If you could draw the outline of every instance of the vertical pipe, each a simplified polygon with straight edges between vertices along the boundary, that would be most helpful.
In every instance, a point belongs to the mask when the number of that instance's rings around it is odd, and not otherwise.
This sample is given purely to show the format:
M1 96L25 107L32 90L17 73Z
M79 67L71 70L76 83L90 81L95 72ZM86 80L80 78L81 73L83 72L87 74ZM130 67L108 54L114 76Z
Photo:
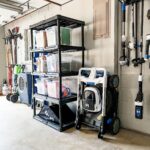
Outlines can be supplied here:
M135 32L134 25L135 27L134 20L134 14L135 16L134 11L134 2L132 5L132 34L133 40L135 35L134 30Z
M135 58L137 62L138 56L138 3L136 3L135 6L135 14L136 12L135 17L135 22L136 26L135 31Z
M140 56L142 60L143 55L143 32L144 18L144 0L142 0L141 4L142 2L141 11L141 45L140 43L141 47L141 52L140 50L141 56ZM144 64L141 64L140 71L140 75L142 75L143 65Z
M84 53L85 49L84 42L84 25L81 26L82 38L81 36L82 40L82 67L84 67L84 62L85 64L84 57Z
M125 29L126 15L126 4L124 3L122 3L122 52L124 62L125 60L126 56L125 49L126 51L126 47L125 34Z

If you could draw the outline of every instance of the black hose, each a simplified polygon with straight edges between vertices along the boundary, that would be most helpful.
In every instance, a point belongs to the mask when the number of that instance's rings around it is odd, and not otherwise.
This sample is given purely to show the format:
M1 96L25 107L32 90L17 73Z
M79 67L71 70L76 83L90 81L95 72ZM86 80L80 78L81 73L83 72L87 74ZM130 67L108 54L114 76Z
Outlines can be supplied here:
M123 1L123 3L121 3L122 17L122 46L121 44L122 48L122 56L120 57L120 61L124 61L125 63L126 59L126 42L124 38L125 38L125 29L126 15L126 5Z
M135 30L135 59L138 59L138 5L136 2L135 7L135 13L136 11L135 18L136 27Z
M134 4L132 4L132 20L133 18L132 23L132 37L134 38L135 35L134 30L135 30L134 27L135 26L134 21Z
M135 50L135 57L132 61L132 62L135 68L136 67L139 65L140 58L138 56L138 50L139 46L138 41L138 3L139 2L135 3L135 25L134 23L135 27L135 42L134 46Z

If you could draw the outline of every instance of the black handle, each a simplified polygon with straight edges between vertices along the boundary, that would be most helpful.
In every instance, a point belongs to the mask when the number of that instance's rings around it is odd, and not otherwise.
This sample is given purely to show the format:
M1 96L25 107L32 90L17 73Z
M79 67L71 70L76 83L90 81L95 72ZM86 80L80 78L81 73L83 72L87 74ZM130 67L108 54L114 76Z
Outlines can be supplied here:
M122 22L126 22L126 4L124 3L123 2L121 8L122 6Z
M149 56L149 50L150 44L150 40L147 40L146 43L146 48L145 55L148 56Z

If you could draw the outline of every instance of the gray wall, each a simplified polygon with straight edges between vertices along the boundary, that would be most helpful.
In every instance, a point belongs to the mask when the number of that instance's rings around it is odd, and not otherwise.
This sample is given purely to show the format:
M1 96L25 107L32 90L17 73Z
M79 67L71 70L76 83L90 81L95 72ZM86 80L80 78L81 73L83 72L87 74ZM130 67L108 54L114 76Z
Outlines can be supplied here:
M74 1L61 8L53 5L48 5L48 6L21 19L15 21L5 26L5 31L10 28L17 26L19 26L22 33L24 32L24 29L28 29L30 25L50 17L55 15L60 14L78 19L86 21L85 34L85 45L87 50L86 53L86 61L88 66L102 67L106 67L109 71L113 73L119 71L121 80L120 87L119 109L119 113L123 127L130 129L136 130L141 132L150 133L150 116L148 115L150 112L150 101L149 88L148 88L150 80L149 74L150 70L148 68L148 64L145 64L144 69L144 84L145 100L144 104L145 106L144 117L143 121L134 119L134 102L137 91L138 86L137 81L139 70L139 68L134 69L131 65L130 69L126 67L122 68L118 67L118 51L121 48L117 48L119 43L117 38L118 32L118 11L119 9L118 4L118 0L111 0L111 24L110 22L111 30L110 37L105 39L101 39L93 40L93 0L74 0ZM24 42L21 40L19 45L21 49L19 53L19 63L24 63ZM148 32L149 22L145 19L148 22L145 22L146 25L144 29L145 34ZM144 0L147 2L145 12L146 12L150 5L149 0Z
M4 28L5 27L0 27L0 91L1 93L1 88L3 79L6 79L6 66L5 68L6 64L6 53L4 52L6 52L5 48L5 44L3 39L1 39L5 37Z
M134 113L135 109L134 103L138 89L138 76L140 71L140 67L134 68L132 64L131 65L130 67L123 67L119 68L120 70L120 77L121 81L120 86L120 94L119 109L119 113L121 120L122 126L125 128L131 129L143 132L148 133L150 134L150 90L149 86L150 82L150 71L148 62L146 63L145 63L143 68L144 78L144 85L143 83L144 89L143 88L144 94L144 118L143 120L139 120L135 119ZM150 2L149 0L145 0L145 4L144 25L144 52L145 50L145 42L146 34L149 34L150 32L150 22L147 18L146 16L147 14L147 10L150 9ZM135 55L134 51L131 51L131 59L133 59ZM130 19L127 19L129 23L130 23ZM127 32L129 32L129 34L131 34L131 30ZM129 12L129 16L131 16L130 14ZM130 26L131 28L131 23Z

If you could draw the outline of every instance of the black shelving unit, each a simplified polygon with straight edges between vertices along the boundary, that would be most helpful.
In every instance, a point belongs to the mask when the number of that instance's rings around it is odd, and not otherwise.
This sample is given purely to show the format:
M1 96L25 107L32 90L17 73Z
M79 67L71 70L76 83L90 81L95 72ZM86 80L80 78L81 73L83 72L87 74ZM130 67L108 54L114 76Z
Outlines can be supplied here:
M61 67L62 69L61 57L62 51L63 53L72 52L76 52L81 51L82 53L82 67L84 67L84 49L85 51L84 42L84 27L85 23L82 21L81 21L63 16L59 15L57 15L51 18L40 22L31 26L30 25L31 33L31 44L32 48L31 52L32 60L32 72L33 82L35 77L36 76L40 76L47 77L58 78L59 84L59 99L53 98L47 96L41 95L38 94L33 92L33 95L32 94L33 100L33 117L37 120L59 131L63 131L73 126L74 126L74 122L75 121L64 124L62 121L62 116L63 118L62 112L62 108L65 104L73 102L77 100L77 96L76 94L72 94L70 97L66 97L66 98L61 97L62 83L62 77L73 76L75 76L79 73L77 72L71 71L73 72L62 72ZM59 72L45 73L39 73L35 72L34 67L34 53L54 53L59 55ZM33 42L33 32L34 30L38 31L40 30L44 30L49 27L51 27L52 26L57 26L58 33L57 34L58 43L55 47L51 48L42 49L34 49ZM59 105L59 124L56 124L56 123L44 120L37 115L36 108L36 101L42 101L42 102L46 101L46 102L55 104ZM60 27L68 27L72 29L77 28L81 28L81 46L77 46L61 45L60 32ZM34 92L34 82L33 84L33 90Z

